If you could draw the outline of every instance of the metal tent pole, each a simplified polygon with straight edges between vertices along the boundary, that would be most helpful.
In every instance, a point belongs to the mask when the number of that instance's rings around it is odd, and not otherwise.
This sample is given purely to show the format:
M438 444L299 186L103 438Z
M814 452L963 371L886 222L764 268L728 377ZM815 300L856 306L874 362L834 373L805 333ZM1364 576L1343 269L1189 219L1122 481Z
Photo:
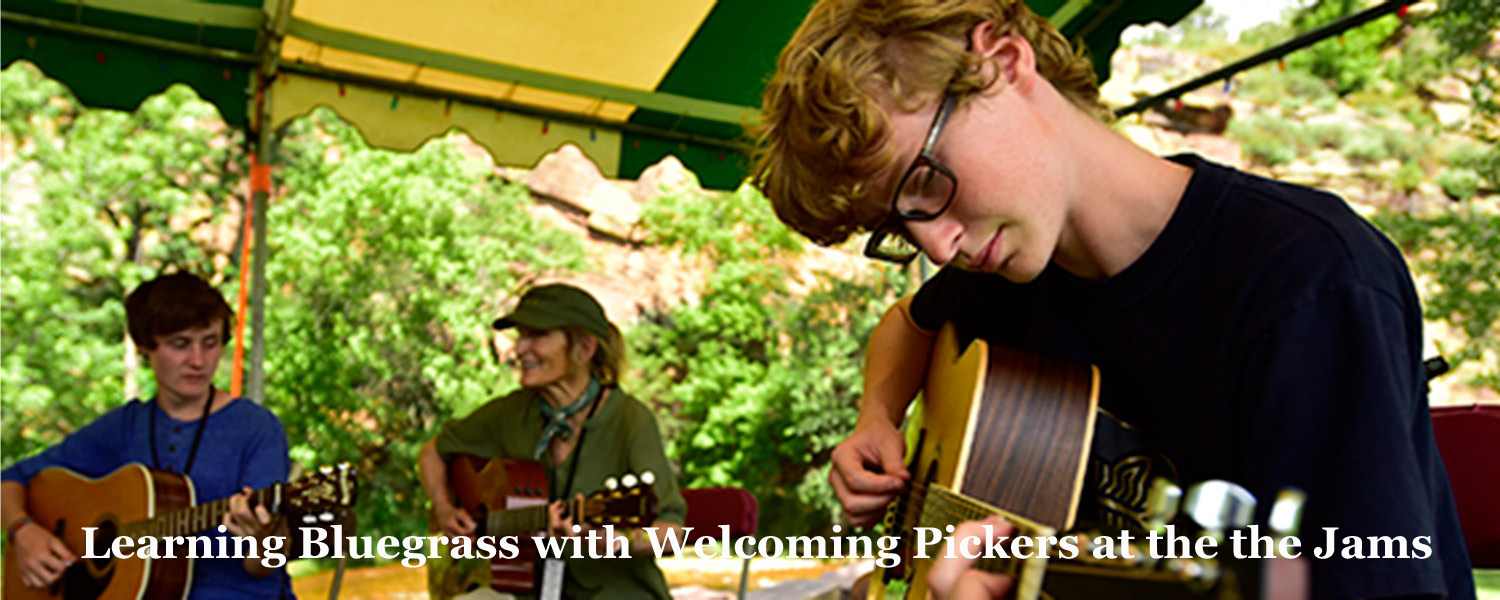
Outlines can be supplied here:
M265 314L265 299L267 288L265 268L270 256L266 243L267 217L270 194L269 166L274 154L274 138L271 123L270 107L273 81L278 68L282 37L289 19L293 0L276 1L274 18L267 22L261 47L261 61L256 80L257 90L253 109L258 139L255 150L260 168L266 170L262 175L266 184L252 195L254 209L252 221L255 255L252 266L251 310L252 344L246 390L246 396L258 403L264 402Z

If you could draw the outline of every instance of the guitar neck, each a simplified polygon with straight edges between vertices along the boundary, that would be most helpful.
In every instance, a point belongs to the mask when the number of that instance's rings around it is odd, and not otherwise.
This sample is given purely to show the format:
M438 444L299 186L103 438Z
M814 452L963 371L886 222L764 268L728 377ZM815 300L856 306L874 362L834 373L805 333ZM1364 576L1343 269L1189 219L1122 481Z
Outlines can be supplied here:
M231 496L205 504L179 509L125 525L121 530L123 534L131 537L144 536L190 536L217 527L229 511ZM250 506L264 506L272 514L279 514L282 509L282 484L278 483L269 487L251 492Z
M1080 543L1080 560L1050 560L1038 551L1025 560L1012 557L980 557L973 566L983 571L1015 577L1016 582L1015 599L1047 597L1065 598L1108 597L1124 600L1162 600L1214 598L1259 598L1260 587L1257 581L1236 582L1229 586L1220 587L1221 570L1217 563L1192 560L1165 561L1161 564L1150 564L1136 548L1136 560L1118 559L1089 559L1091 552L1087 543ZM935 485L928 488L926 503L919 521L920 526L942 528L965 521L980 520L999 513L1016 528L1010 536L1045 537L1055 535L1053 530L941 486Z
M925 501L918 519L918 526L931 527L943 531L950 525L955 527L962 522L980 520L999 514L1015 527L1010 537L1047 537L1055 534L1055 530L949 489L941 485L931 484L927 488ZM1046 559L1038 557L1022 560L1011 557L982 557L974 566L988 572L1008 575L1016 578L1017 598L1035 598L1048 565Z
M499 537L518 535L547 529L548 523L548 504L529 507L494 511L487 513L482 530L484 535ZM582 513L583 504L569 499L568 504L569 512L577 523Z

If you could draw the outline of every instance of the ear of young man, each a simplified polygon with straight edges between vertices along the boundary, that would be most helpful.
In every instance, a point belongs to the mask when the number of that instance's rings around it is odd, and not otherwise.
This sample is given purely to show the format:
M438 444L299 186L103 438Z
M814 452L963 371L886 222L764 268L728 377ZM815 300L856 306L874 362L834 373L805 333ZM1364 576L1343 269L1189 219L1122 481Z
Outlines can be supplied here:
M1036 59L1033 48L1024 37L1016 33L997 34L997 26L994 22L986 21L978 24L970 32L968 40L970 49L981 57L979 67L985 81L993 81L989 89L996 89L996 85L1011 87L1018 93L1026 95L1032 92L1040 76L1037 72Z

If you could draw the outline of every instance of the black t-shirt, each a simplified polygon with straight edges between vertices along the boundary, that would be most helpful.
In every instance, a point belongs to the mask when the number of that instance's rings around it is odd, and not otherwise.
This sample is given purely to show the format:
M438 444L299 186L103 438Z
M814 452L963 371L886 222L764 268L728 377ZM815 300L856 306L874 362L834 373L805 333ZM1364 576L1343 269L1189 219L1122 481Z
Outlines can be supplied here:
M1100 407L1166 458L1163 471L1186 483L1218 478L1238 482L1261 499L1260 518L1279 489L1293 486L1308 493L1301 534L1305 557L1324 544L1325 527L1337 527L1339 541L1346 536L1430 536L1431 556L1426 559L1313 560L1313 598L1434 594L1471 599L1476 593L1447 478L1433 438L1420 357L1422 329L1419 302L1401 254L1384 236L1332 194L1252 176L1189 156L1173 159L1195 170L1184 196L1158 240L1127 269L1105 280L1083 280L1052 264L1034 282L1017 285L997 276L945 268L922 287L912 302L912 317L922 328L935 329L952 319L962 334L999 344L1064 355L1097 365L1101 373ZM1121 464L1120 426L1102 419L1097 446L1091 469Z

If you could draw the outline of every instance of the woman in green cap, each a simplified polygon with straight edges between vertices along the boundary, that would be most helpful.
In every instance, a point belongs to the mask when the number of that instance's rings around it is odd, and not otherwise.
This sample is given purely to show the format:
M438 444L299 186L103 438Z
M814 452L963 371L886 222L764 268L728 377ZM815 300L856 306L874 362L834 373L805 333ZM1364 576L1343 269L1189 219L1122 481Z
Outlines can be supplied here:
M644 405L621 390L618 383L625 364L625 346L619 330L608 321L599 303L589 293L567 284L549 284L527 290L512 313L494 322L495 329L515 331L514 357L522 388L477 408L466 417L444 423L437 435L422 448L419 465L422 483L433 504L435 516L447 536L467 535L475 530L474 517L455 504L445 464L454 455L537 460L545 467L553 506L548 532L555 535L572 535L572 518L563 516L559 500L603 489L607 478L651 472L659 509L655 523L658 539L685 522L686 506L664 453L664 445L654 416ZM649 538L638 530L614 530L628 539L631 558L563 560L563 598L670 598L665 581L656 565ZM463 598L506 597L483 585ZM479 581L489 582L487 567ZM538 572L559 567L538 565ZM448 595L462 590L443 590Z

